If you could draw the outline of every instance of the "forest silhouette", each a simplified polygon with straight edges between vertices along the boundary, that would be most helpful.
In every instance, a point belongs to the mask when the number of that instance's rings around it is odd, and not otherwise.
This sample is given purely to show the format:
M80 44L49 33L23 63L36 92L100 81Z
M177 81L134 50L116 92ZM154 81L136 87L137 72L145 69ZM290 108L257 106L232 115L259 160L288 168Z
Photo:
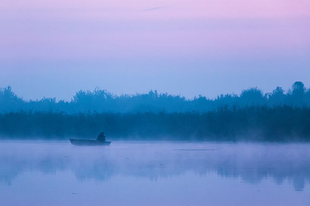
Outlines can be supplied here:
M7 87L0 90L0 136L8 138L65 138L74 136L81 137L94 137L102 130L113 139L137 139L170 140L194 140L235 141L241 140L250 141L310 141L310 89L305 88L303 82L295 82L286 93L280 86L270 93L264 93L257 88L251 88L243 91L239 96L234 94L221 95L214 99L209 99L203 96L192 99L187 99L178 95L158 94L156 90L146 94L126 95L116 96L104 90L95 89L94 91L78 91L70 101L58 101L54 98L44 98L40 100L34 100L26 101L19 97L12 91L11 87Z

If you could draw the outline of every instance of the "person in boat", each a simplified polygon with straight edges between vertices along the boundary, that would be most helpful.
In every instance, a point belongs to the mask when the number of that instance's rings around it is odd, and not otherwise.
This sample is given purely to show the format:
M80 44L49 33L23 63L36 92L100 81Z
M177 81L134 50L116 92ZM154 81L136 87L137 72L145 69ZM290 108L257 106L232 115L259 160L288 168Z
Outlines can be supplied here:
M106 141L105 137L106 137L104 134L104 132L102 132L98 135L97 140L98 141L105 142Z

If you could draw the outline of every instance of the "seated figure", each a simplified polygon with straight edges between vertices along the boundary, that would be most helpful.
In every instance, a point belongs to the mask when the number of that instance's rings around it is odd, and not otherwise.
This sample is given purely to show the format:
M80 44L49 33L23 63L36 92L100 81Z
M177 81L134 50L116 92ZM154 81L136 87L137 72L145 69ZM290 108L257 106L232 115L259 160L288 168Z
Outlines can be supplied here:
M97 140L98 141L105 142L106 141L105 137L106 137L104 134L104 132L102 132L98 135Z

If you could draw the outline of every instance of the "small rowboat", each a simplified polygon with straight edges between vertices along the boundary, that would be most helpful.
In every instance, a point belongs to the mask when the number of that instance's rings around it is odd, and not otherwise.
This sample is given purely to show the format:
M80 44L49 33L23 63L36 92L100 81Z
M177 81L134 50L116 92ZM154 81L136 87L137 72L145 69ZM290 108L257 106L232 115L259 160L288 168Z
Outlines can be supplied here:
M98 136L96 140L91 140L75 139L70 139L71 144L79 146L107 146L111 144L111 141L107 141L105 140L105 136L103 132L101 132Z
M90 140L74 139L70 139L71 144L79 146L107 146L111 144L111 141L104 141Z

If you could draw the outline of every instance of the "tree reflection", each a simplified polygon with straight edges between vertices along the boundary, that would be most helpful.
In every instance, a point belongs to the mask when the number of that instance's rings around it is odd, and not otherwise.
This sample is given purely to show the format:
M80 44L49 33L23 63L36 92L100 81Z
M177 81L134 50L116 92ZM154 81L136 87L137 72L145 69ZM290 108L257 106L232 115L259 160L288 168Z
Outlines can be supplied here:
M139 178L147 178L153 182L161 178L180 177L189 172L199 175L207 175L213 173L223 177L232 178L242 178L243 181L252 184L256 184L263 180L269 180L279 184L288 181L297 191L301 191L310 181L310 145L306 144L250 144L206 143L202 144L190 143L164 143L158 144L154 143L131 143L117 142L115 147L111 147L104 149L88 147L75 147L63 143L59 145L55 144L51 146L38 144L23 145L17 146L12 143L7 143L1 144L0 161L1 165L0 170L0 182L7 184L14 184L14 179L19 175L25 172L31 172L38 171L45 174L57 175L57 172L72 171L75 175L78 181L84 181L92 180L101 181L105 181L116 176L131 176ZM20 150L13 150L9 147L13 147Z

